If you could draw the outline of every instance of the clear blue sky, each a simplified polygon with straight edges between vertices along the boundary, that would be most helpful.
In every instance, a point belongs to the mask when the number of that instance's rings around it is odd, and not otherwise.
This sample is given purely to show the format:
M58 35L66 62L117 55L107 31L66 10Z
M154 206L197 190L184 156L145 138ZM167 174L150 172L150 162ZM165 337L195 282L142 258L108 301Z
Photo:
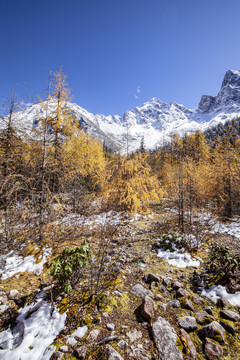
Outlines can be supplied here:
M28 93L43 96L49 71L61 66L66 74L74 97L73 101L93 113L114 114L122 115L124 111L138 106L155 96L165 102L176 101L190 108L196 107L202 94L216 95L220 88L224 74L229 69L240 69L240 0L40 0L0 0L0 99L9 97L10 89L14 84L18 94Z

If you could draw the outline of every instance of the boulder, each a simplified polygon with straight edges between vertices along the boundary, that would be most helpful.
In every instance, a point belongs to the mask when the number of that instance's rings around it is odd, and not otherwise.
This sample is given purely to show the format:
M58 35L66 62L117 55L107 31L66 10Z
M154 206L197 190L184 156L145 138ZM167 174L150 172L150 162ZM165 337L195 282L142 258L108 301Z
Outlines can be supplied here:
M223 354L223 350L222 346L208 338L205 339L204 351L207 359L210 360L216 360L220 358Z
M154 294L149 290L145 288L140 284L135 284L137 285L134 285L130 291L130 293L136 296L137 297L144 299L146 295L147 296L154 297Z
M189 332L193 331L197 329L197 323L195 318L191 316L183 316L185 317L178 318L178 320L179 326L188 332Z
M141 305L140 308L140 313L141 317L148 321L154 316L154 311L156 310L156 306L154 301L148 296L146 296L143 300Z
M157 284L160 280L160 278L155 275L151 273L147 273L149 274L145 274L143 277L143 281L147 283L147 284L151 284L153 282L157 282Z
M107 355L107 360L123 360L123 359L119 353L111 346L110 345L106 345L105 347Z
M216 321L214 321L209 324L203 327L203 328L199 330L199 334L200 338L204 339L206 338L210 338L220 343L224 343L226 342L225 339L226 332L224 328Z
M240 315L235 312L228 310L221 310L220 313L220 317L221 317L227 320L230 320L235 322L240 321Z
M214 317L210 315L210 314L203 310L199 311L195 314L195 317L198 323L202 325L205 325L213 321L214 321Z
M183 360L183 356L180 350L177 345L177 341L178 337L176 332L173 328L168 322L167 320L161 317L158 317L157 321L152 324L152 333L155 344L158 351L160 355L160 359L163 360Z
M190 294L187 290L183 288L179 288L176 293L176 297L179 298L185 297L190 295Z
M73 354L76 358L80 360L84 360L86 358L87 352L87 346L85 345L78 347L74 350Z
M188 334L184 329L180 329L180 333L182 341L184 346L185 351L186 355L187 353L188 359L194 360L197 359L197 354L195 346L191 340L189 335Z

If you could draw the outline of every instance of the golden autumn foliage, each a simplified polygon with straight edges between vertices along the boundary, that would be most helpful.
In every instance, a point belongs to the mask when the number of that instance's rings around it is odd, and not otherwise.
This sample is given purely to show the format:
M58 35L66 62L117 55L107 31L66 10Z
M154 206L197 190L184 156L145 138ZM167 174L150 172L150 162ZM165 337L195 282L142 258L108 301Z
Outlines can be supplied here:
M164 192L158 180L156 175L152 173L151 168L146 161L147 155L140 153L136 153L130 157L124 156L118 158L110 164L110 171L106 178L102 193L104 201L110 206L115 206L132 213L133 212L146 210L151 202L160 202Z

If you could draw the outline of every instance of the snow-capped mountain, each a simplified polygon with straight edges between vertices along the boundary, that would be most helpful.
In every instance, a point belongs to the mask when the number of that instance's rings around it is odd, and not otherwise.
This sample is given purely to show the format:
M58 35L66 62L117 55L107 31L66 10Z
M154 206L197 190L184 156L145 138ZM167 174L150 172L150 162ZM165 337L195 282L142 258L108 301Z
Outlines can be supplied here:
M176 133L182 136L187 132L194 132L198 129L204 131L219 124L240 116L240 71L232 70L228 70L224 77L221 88L217 96L203 95L196 109L189 109L177 103L173 102L169 104L163 103L159 98L154 98L131 111L126 111L122 117L117 115L112 116L96 115L90 113L76 104L68 103L67 105L76 115L82 128L83 128L115 151L126 153L128 145L128 151L132 151L138 149L143 138L146 149L154 149L162 145L170 139L171 134ZM16 114L16 126L21 129L29 132L36 123L37 116L43 111L41 104L35 104ZM54 112L54 103L51 103L48 111Z

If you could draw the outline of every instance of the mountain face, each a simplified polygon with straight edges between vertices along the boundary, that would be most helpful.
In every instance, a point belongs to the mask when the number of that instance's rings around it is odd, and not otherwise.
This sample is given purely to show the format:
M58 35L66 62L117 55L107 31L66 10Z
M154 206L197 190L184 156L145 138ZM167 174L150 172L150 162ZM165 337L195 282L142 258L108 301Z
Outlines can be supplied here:
M203 95L196 109L189 109L177 103L173 102L169 104L163 103L159 98L154 98L131 111L126 111L122 117L118 116L93 115L76 104L68 103L67 105L75 114L79 121L80 126L113 150L124 153L138 149L142 141L147 149L154 149L164 144L169 141L171 134L177 133L182 137L186 132L190 133L198 130L205 131L219 124L240 116L240 71L232 70L228 70L224 77L221 88L217 96ZM15 122L18 128L30 132L37 122L37 116L43 112L40 104L34 104L23 111L15 114ZM50 104L50 111L54 112L54 104Z

